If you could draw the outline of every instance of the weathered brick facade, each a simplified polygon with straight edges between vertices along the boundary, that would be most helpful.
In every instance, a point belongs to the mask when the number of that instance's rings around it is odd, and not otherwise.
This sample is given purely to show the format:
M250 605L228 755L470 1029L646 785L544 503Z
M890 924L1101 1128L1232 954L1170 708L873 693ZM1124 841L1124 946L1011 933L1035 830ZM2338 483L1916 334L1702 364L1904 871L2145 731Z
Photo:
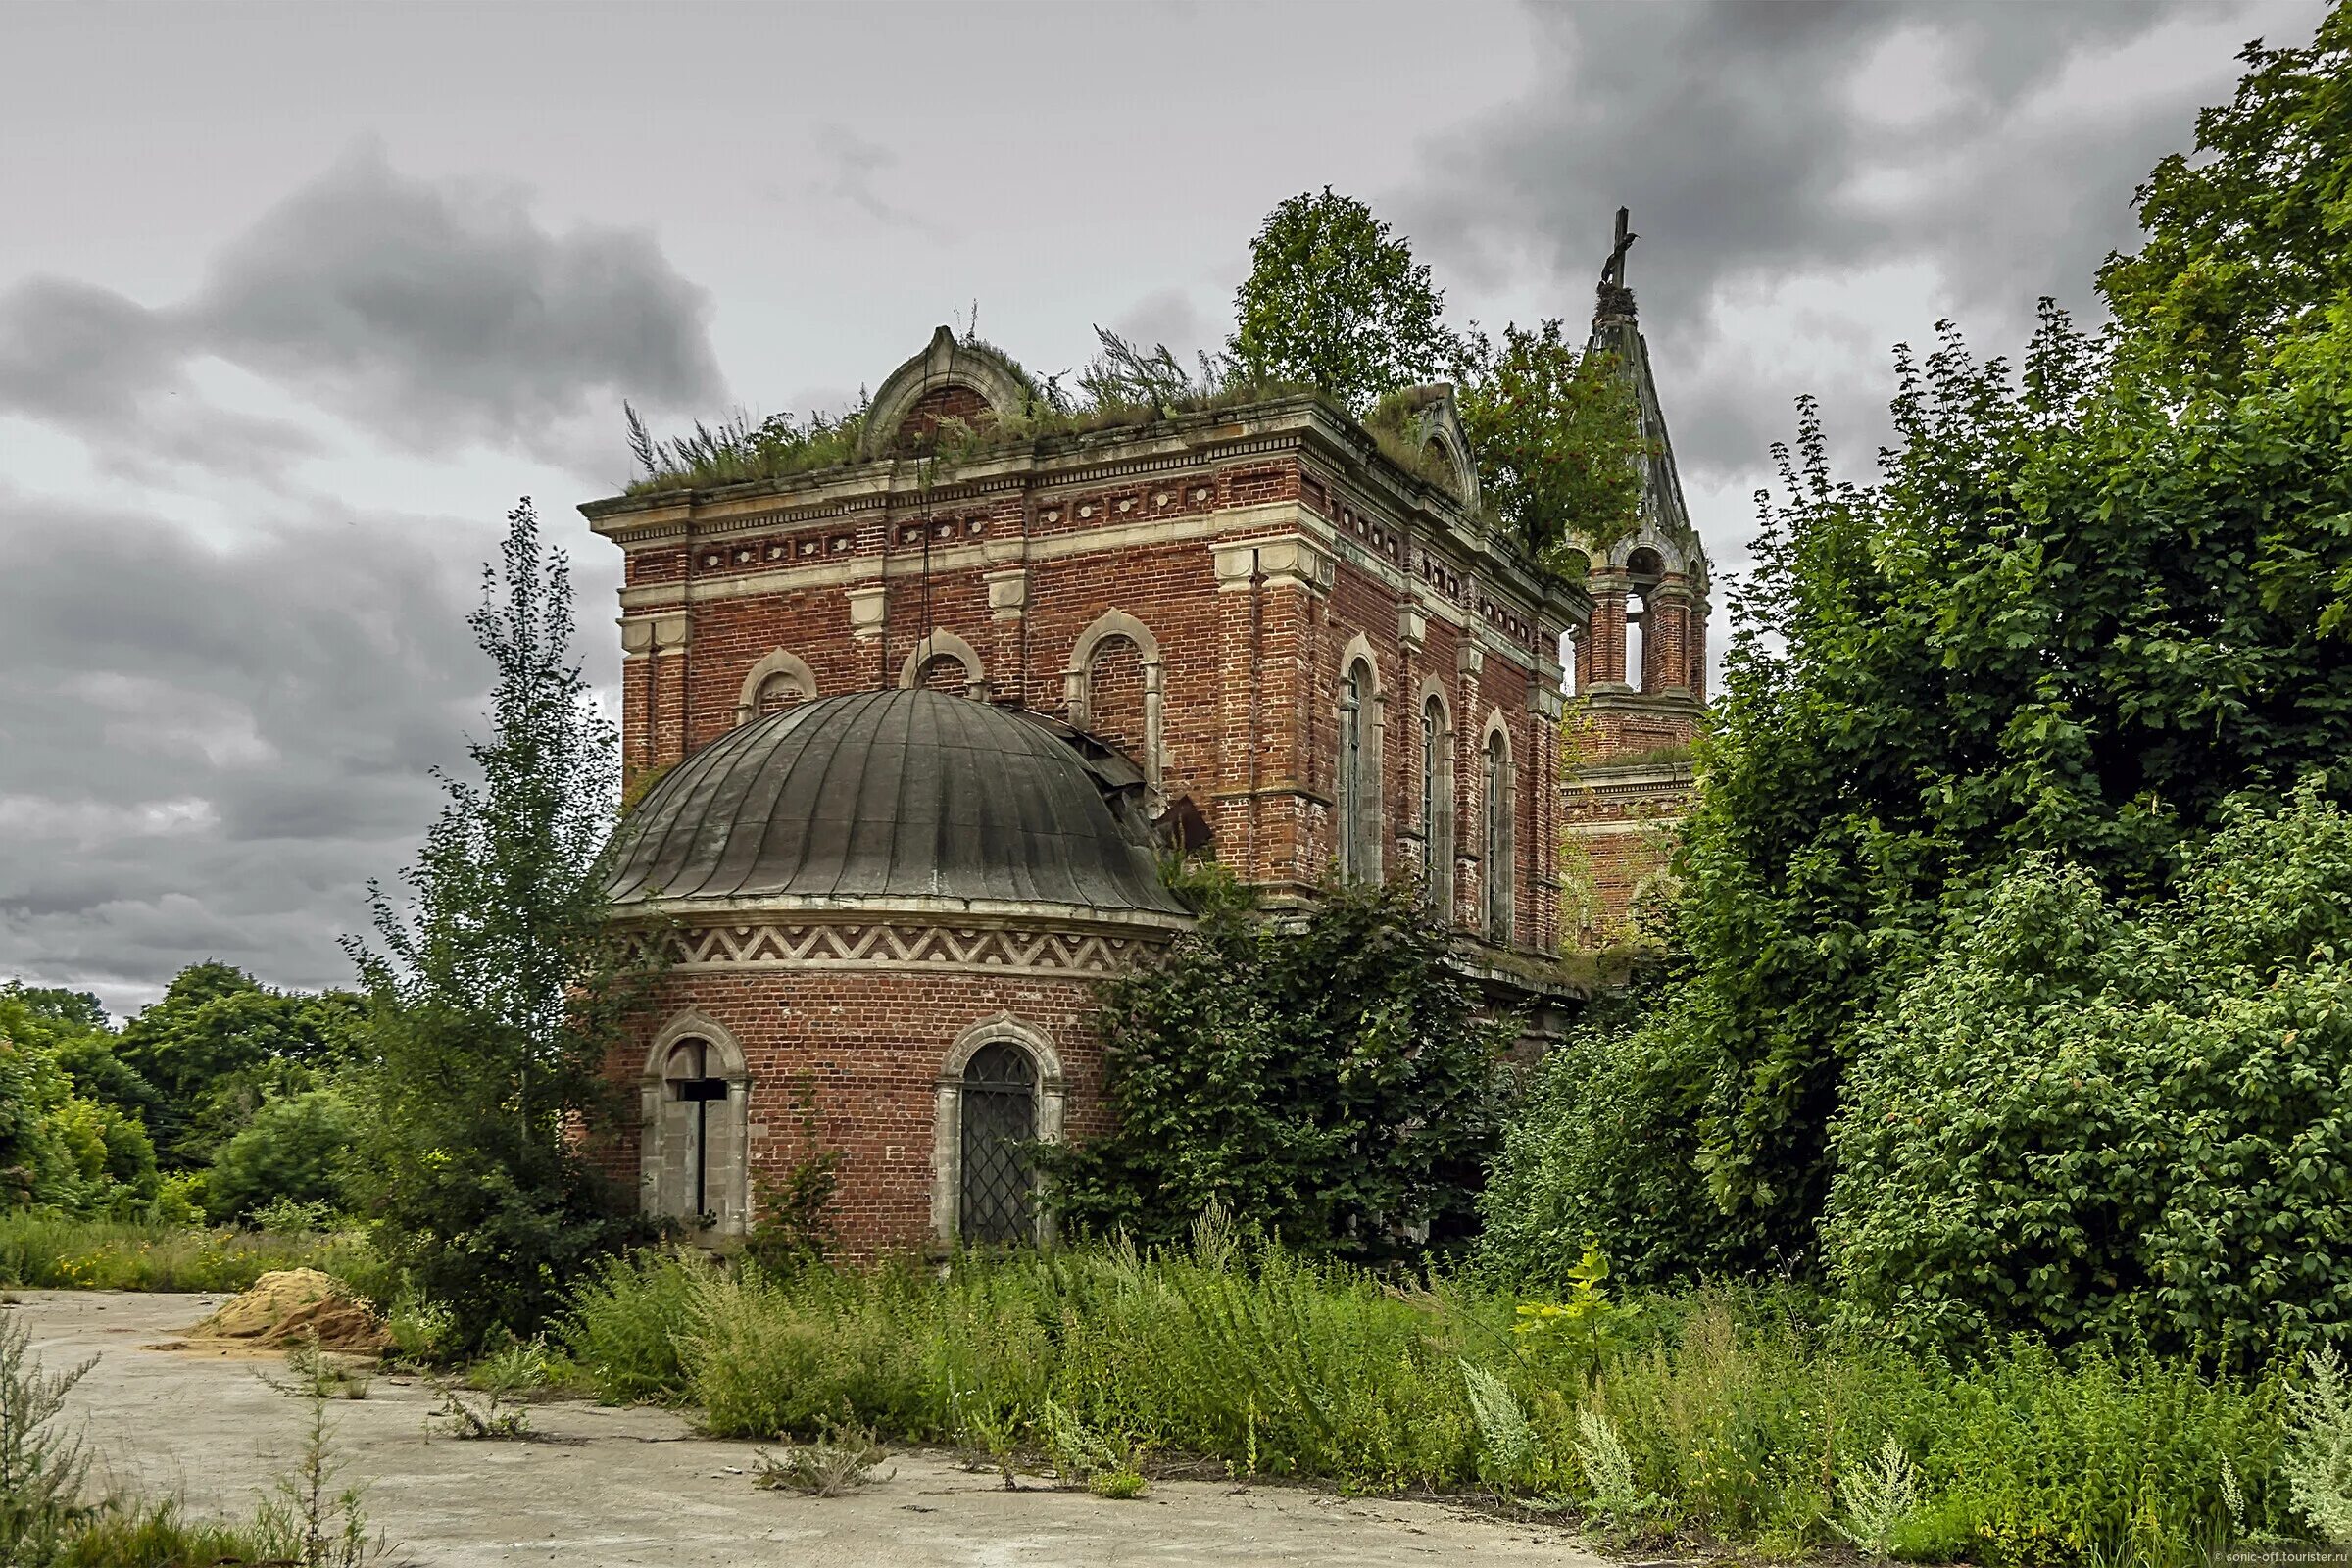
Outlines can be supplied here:
M1429 401L1419 430L1453 479L1442 485L1390 463L1365 431L1316 399L1298 397L1121 428L982 447L956 464L908 455L906 441L943 417L980 425L1027 393L1010 366L944 330L876 394L860 463L776 481L594 502L581 511L627 554L622 599L624 763L633 781L706 748L749 717L795 700L918 684L1048 713L1121 745L1146 774L1155 808L1206 833L1208 850L1278 908L1309 901L1338 864L1356 877L1418 873L1435 851L1434 878L1475 966L1523 991L1562 944L1561 639L1590 613L1582 596L1544 587L1477 519L1476 481L1448 393ZM847 1154L840 1220L858 1246L882 1246L941 1221L932 1091L959 1030L1002 1011L1050 1039L1064 1075L1069 1129L1087 1127L1097 1063L1084 1024L1090 981L850 965L810 973L780 956L752 979L736 968L680 969L666 1001L681 1017L696 1007L742 1044L755 1172L785 1158L784 1084L815 1073L815 1126Z
M1667 872L1676 834L1696 784L1690 755L1706 700L1709 564L1702 545L1689 518L1634 302L1620 271L1604 279L1589 349L1614 356L1632 378L1648 455L1640 523L1631 535L1592 554L1590 621L1576 643L1576 690L1563 727L1568 758L1561 776L1563 917L1570 947L1592 949L1638 939L1644 910Z

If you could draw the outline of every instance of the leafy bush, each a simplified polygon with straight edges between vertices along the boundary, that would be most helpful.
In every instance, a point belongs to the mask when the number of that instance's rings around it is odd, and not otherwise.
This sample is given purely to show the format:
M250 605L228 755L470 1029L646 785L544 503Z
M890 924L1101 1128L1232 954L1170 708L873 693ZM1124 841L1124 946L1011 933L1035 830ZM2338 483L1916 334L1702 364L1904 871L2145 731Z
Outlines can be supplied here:
M1855 1313L1923 1343L1984 1345L2020 1328L2066 1340L2091 1335L2230 1355L2245 1365L2352 1330L2352 1260L2340 1248L2352 1213L2352 818L2307 787L2276 812L2244 801L2229 808L2227 828L2186 862L2173 900L2144 909L2118 906L2081 869L2037 863L2004 883L1865 1035L1839 1129L1839 1169L1823 1230L1829 1258Z
M341 1207L346 1162L358 1129L358 1113L348 1100L331 1089L318 1089L266 1102L246 1125L223 1145L213 1163L205 1195L211 1218L225 1223L245 1218L271 1201Z
M1080 1146L1041 1151L1053 1202L1072 1229L1172 1243L1212 1204L1281 1235L1290 1246L1364 1258L1459 1246L1465 1237L1495 1122L1496 1058L1509 1042L1508 1027L1477 1016L1475 992L1450 964L1450 939L1402 886L1334 889L1297 930L1283 931L1231 905L1214 906L1161 963L1115 980L1106 990L1104 1093L1114 1129Z
M1480 1196L1479 1259L1499 1276L1536 1288L1566 1285L1589 1246L1604 1238L1622 1275L1637 1285L1660 1284L1693 1269L1720 1271L1741 1263L1740 1233L1710 1197L1700 1168L1694 1102L1704 1089L1707 1057L1674 1008L1661 1007L1632 1028L1609 1016L1580 1026L1547 1054L1510 1110L1488 1182Z

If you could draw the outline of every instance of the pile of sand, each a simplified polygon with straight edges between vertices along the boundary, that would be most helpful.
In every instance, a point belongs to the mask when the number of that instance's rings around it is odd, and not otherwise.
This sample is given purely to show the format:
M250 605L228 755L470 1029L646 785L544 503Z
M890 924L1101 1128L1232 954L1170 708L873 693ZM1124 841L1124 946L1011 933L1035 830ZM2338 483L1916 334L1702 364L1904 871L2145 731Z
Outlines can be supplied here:
M188 1332L190 1340L241 1345L257 1348L284 1348L309 1343L314 1332L319 1348L348 1353L380 1353L390 1344L384 1326L372 1309L330 1276L312 1268L266 1272L248 1290L227 1301Z

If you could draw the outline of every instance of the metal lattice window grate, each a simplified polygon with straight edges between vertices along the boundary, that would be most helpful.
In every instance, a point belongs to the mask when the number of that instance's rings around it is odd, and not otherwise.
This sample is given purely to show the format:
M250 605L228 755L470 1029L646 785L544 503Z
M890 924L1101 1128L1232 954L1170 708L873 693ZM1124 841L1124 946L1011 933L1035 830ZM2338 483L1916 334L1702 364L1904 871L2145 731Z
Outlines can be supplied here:
M983 1047L967 1063L961 1086L960 1184L960 1236L968 1243L1010 1243L1034 1240L1034 1178L1024 1147L1036 1138L1037 1104L1035 1068L1024 1054L1008 1044L997 1043Z

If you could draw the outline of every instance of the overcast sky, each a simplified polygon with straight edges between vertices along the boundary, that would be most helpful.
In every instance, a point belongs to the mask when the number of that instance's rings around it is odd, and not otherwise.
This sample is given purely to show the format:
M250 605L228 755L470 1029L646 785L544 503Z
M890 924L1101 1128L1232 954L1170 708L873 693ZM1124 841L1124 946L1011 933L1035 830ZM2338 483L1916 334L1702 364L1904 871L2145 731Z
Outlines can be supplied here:
M1952 316L1984 350L2013 351L2041 293L2088 311L2091 269L2132 234L2132 186L2235 80L2238 45L2307 39L2319 4L1364 4L1338 6L204 6L15 5L7 18L10 85L0 112L0 976L94 989L120 1011L144 1004L184 963L217 956L292 987L346 983L337 937L364 925L364 883L397 873L439 801L427 769L456 760L488 678L462 622L513 498L528 492L576 563L591 677L612 683L617 557L570 510L624 481L623 396L668 426L693 416L842 405L977 302L980 331L1043 373L1083 364L1096 321L1188 350L1221 338L1255 222L1282 197L1327 183L1369 200L1433 264L1457 322L1585 318L1616 205L1634 210L1632 273L1695 516L1720 569L1736 571L1792 398L1817 393L1849 463L1867 465L1890 384L1887 349Z

